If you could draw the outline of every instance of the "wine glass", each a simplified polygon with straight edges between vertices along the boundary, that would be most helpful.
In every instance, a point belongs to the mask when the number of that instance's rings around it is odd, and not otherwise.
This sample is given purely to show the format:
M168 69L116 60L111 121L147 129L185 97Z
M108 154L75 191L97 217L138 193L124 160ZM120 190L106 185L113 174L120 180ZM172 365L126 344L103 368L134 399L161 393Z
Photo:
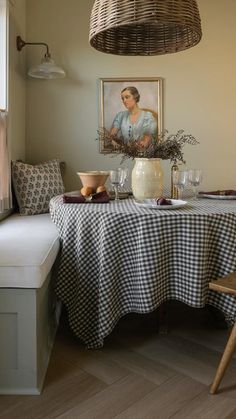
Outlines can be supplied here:
M198 189L198 187L202 181L202 171L199 169L193 169L189 170L189 177L188 175L189 184L193 187L194 193L194 198L197 199Z
M177 170L173 172L173 184L178 190L178 196L180 200L182 197L183 191L186 186L188 183L188 179L189 179L188 175L188 171L184 170Z
M110 181L113 189L115 193L115 200L119 200L119 187L123 185L122 184L124 181L124 169L120 168L118 168L118 169L110 171Z
M120 168L122 167L118 168L118 170L122 171L121 177L121 181L120 186L123 188L128 178L129 173L129 169L127 168Z

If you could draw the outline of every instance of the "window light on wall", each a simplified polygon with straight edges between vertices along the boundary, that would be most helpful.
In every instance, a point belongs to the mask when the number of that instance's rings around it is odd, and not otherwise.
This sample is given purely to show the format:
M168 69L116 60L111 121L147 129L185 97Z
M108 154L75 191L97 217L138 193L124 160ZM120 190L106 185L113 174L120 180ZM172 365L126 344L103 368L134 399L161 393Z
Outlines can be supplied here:
M7 103L8 81L8 76L7 78L8 70L8 7L7 0L0 0L0 109L3 110L7 109Z

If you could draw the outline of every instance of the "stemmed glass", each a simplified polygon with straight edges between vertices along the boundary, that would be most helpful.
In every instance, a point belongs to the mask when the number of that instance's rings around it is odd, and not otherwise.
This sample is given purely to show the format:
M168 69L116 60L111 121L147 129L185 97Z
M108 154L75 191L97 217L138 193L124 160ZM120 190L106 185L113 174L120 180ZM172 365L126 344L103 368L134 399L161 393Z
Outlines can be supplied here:
M198 187L202 181L202 171L199 169L193 169L189 170L189 177L188 175L189 184L193 187L194 193L194 198L197 199L198 191Z
M129 170L128 168L118 168L118 170L122 171L122 177L120 186L123 188L128 178Z
M178 196L180 200L182 197L183 191L186 186L187 186L188 182L188 171L184 170L178 170L173 172L173 184L178 190Z
M118 168L118 169L110 171L110 181L112 186L115 193L115 200L119 200L119 187L123 185L125 180L124 177L125 177L125 173L124 169L120 168Z

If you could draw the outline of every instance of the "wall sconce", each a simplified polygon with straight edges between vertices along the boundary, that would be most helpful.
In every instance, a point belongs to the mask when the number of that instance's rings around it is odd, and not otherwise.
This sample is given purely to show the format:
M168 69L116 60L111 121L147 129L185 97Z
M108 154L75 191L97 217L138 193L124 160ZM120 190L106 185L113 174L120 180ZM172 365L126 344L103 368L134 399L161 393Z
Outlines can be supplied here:
M65 72L61 67L57 66L53 60L52 60L48 45L46 43L38 42L27 42L23 41L21 37L17 35L16 42L17 50L20 51L27 45L38 45L46 47L46 52L43 58L42 57L41 63L36 66L30 68L28 72L28 75L35 78L48 79L52 79L61 78L65 77Z

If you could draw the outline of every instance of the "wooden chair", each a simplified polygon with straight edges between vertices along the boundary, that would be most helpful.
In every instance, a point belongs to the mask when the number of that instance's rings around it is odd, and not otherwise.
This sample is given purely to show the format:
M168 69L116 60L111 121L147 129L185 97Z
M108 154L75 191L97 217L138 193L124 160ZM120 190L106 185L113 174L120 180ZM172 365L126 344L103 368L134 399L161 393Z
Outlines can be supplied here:
M230 335L223 354L220 362L213 382L210 389L210 394L215 394L217 391L224 374L236 347L236 321ZM209 282L209 288L215 291L233 295L236 296L236 271L226 276L215 281Z
M140 109L147 112L151 112L154 118L158 121L158 113L155 111L149 108L142 108Z

